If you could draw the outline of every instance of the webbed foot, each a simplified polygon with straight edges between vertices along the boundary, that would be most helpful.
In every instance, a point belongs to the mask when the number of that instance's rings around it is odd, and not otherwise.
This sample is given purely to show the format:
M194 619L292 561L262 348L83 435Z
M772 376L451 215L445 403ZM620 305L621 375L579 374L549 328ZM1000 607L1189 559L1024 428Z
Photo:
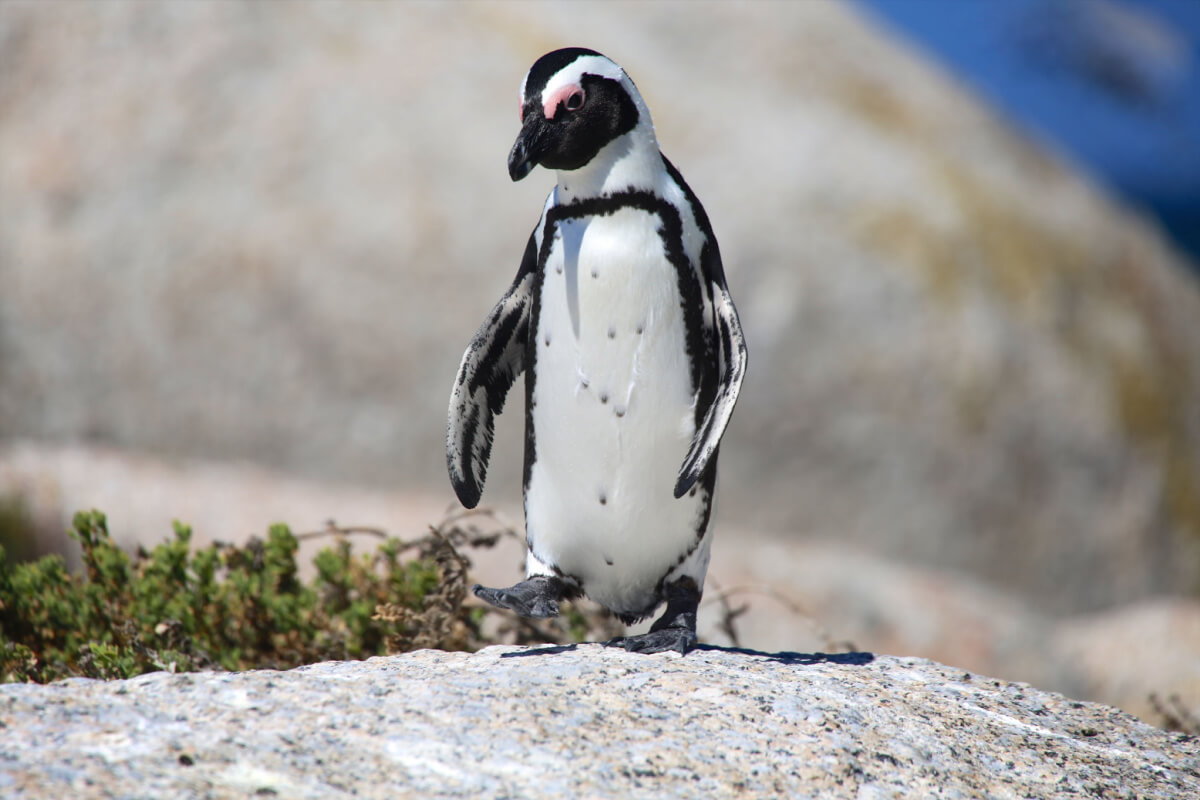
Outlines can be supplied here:
M605 646L622 647L628 651L646 654L673 651L686 654L698 644L698 637L694 631L683 628L664 628L657 631L653 630L636 636L620 637L605 642Z
M648 654L675 650L684 656L698 644L696 629L696 616L700 598L700 591L693 579L685 577L667 586L667 607L663 615L652 626L649 632L629 637L619 637L605 642L605 646L624 647L627 651Z
M506 589L489 588L476 584L471 591L482 600L494 606L512 611L523 617L541 619L554 617L559 614L558 601L571 595L569 589L563 581L555 577L540 575L528 579Z

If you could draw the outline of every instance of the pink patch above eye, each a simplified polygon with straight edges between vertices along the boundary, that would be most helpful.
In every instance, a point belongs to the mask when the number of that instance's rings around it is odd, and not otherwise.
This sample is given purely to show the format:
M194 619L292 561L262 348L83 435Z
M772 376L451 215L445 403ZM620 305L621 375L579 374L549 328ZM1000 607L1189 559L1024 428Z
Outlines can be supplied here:
M581 87L576 84L568 84L556 90L548 95L543 95L543 105L544 115L546 119L553 119L555 111L560 103L565 105L568 98L573 94L577 92L582 93Z

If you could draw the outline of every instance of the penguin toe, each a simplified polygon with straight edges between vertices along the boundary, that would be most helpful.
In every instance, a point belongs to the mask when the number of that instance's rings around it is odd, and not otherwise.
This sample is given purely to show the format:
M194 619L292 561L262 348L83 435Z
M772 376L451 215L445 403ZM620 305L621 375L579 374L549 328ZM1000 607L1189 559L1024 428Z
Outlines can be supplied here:
M697 646L698 638L695 632L686 628L669 627L634 636L620 637L605 642L605 646L622 647L628 651L645 654L673 651L685 655Z

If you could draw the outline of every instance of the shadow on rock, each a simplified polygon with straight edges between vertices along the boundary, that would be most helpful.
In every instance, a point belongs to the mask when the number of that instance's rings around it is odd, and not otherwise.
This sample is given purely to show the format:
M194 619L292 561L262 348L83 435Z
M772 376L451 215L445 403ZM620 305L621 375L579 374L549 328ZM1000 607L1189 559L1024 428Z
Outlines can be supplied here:
M572 644L568 645L560 645L540 647L536 647L520 651L504 653L499 657L504 658L554 655L573 651L578 648L578 644Z
M697 647L697 651L709 651L730 653L765 659L789 666L800 666L822 664L835 664L847 666L863 666L875 661L875 654L868 652L831 653L802 653L785 651L774 653L768 653L744 648L724 647L702 644Z
M875 661L875 654L868 652L831 653L808 653L786 652L768 653L742 648L724 647L702 644L696 647L696 652L702 651L728 653L763 659L789 666L803 666L821 664L835 664L847 666L863 666ZM500 658L507 658L555 655L574 651L580 646L577 644L537 647L501 654Z

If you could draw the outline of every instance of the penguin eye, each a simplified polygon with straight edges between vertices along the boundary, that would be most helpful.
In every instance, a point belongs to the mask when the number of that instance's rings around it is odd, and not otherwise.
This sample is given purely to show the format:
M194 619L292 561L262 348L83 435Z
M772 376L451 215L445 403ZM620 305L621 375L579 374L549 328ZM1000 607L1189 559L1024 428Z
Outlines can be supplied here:
M565 102L565 106L566 110L572 112L578 110L584 103L585 99L584 90L580 89L571 93L567 98Z

